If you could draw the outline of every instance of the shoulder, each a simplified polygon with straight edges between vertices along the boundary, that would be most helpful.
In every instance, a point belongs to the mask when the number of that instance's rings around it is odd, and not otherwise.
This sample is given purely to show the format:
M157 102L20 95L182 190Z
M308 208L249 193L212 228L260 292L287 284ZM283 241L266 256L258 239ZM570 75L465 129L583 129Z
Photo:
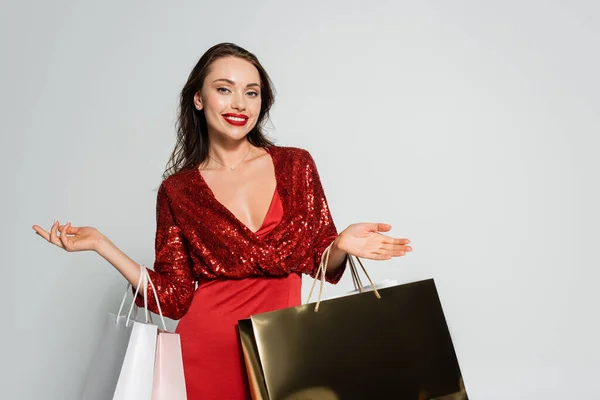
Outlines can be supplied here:
M313 166L315 161L308 150L297 147L284 146L280 146L272 145L268 150L277 160L289 165L290 164L297 164L301 166Z
M304 188L311 188L313 182L319 182L320 180L318 171L314 160L310 152L304 149L295 147L276 147L272 146L269 150L273 157L276 173L280 177L280 181L289 182L294 191L299 193Z
M180 193L185 192L189 190L191 186L191 182L195 179L195 174L198 173L196 169L190 169L177 172L169 176L162 181L158 189L158 197L169 198L177 197Z

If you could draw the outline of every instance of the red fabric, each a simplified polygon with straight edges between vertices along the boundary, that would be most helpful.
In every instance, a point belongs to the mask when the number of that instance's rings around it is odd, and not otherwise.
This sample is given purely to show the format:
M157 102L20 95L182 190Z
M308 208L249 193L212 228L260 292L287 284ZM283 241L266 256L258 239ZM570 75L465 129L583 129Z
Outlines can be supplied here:
M248 228L218 201L196 168L179 172L164 180L158 190L157 205L156 257L154 267L149 273L156 288L164 316L179 320L187 311L193 299L195 281L203 282L218 279L238 279L264 277L285 277L291 273L305 273L315 277L323 251L338 235L333 221L313 158L306 150L289 147L272 146L266 149L273 161L276 183L276 193L281 204L281 222L264 231L259 235ZM344 271L345 265L326 277L329 282L336 283ZM157 312L154 296L148 296L148 306L151 311ZM142 305L141 295L136 301Z
M299 305L301 301L301 274L293 273L283 277L263 277L239 279L218 279L202 283L196 291L188 311L180 321L176 330L180 335L188 396L188 400L205 399L250 399L237 330L237 321L256 314ZM257 235L262 237L280 223L283 213L281 202L276 192L264 222Z

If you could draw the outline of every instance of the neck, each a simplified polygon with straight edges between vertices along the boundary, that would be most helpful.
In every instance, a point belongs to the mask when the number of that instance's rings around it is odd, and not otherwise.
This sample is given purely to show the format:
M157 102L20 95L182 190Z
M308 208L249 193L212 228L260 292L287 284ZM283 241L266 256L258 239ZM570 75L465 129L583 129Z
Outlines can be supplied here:
M209 158L205 162L205 167L224 168L223 164L229 167L237 167L241 160L245 158L248 159L253 146L249 143L247 139L243 138L242 140L232 141L225 141L211 140L209 143L209 148L208 152Z

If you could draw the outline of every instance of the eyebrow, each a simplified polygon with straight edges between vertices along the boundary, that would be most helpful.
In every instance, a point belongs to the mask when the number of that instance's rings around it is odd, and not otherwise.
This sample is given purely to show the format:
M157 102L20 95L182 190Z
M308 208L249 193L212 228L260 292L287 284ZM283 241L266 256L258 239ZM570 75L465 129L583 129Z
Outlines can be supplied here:
M231 80L223 78L213 81L213 83L220 81L223 81L228 83L232 85L235 85L235 82ZM257 83L250 83L245 86L247 87L256 87L260 88L260 85Z

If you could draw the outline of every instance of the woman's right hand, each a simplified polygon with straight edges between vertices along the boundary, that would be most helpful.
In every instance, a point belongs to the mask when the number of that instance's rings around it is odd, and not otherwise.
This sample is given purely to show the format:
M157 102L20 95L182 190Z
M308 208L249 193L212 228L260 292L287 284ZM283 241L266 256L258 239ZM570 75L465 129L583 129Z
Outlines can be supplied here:
M70 222L65 225L60 225L57 220L52 226L49 232L37 225L33 226L34 232L49 242L69 252L82 251L90 250L95 252L106 260L113 266L135 287L139 282L141 269L139 264L138 264L124 253L105 236L99 232L96 228L84 226L85 227L73 227Z
M90 227L72 227L70 222L65 225L59 225L57 220L52 226L49 232L45 230L38 225L33 226L34 231L40 236L49 242L69 252L90 250L97 251L101 243L106 238L96 228Z

